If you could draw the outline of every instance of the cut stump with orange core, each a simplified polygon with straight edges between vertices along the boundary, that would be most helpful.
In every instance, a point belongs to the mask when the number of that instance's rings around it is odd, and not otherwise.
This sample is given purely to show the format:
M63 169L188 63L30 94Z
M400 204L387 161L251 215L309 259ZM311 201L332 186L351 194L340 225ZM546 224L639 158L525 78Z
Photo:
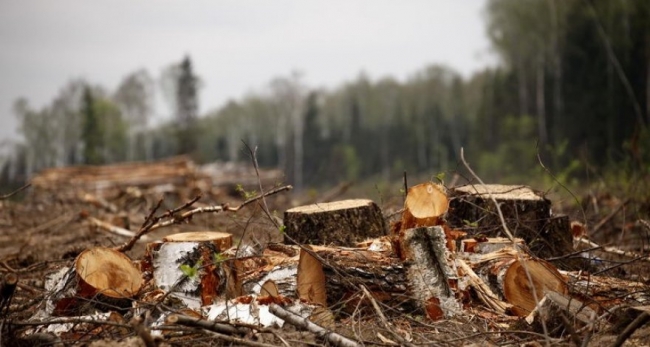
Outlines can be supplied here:
M127 308L131 307L131 301L140 291L144 282L141 272L126 255L113 249L101 247L95 247L84 251L78 255L71 269L62 269L56 277L56 287L49 303L53 315L58 316L80 315L89 312L94 312L95 308L104 309Z
M401 229L405 230L417 227L432 226L440 224L443 215L447 212L449 205L449 201L443 187L431 182L428 182L411 187L408 191L404 206L404 211L402 215L402 222Z

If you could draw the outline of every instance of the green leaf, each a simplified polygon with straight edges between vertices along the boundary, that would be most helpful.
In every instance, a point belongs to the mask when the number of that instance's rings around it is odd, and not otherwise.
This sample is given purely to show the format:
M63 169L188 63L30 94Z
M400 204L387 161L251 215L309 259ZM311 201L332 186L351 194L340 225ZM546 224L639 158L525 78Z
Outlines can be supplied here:
M445 173L443 172L438 173L435 177L436 179L436 180L440 182L440 183L444 183Z
M191 278L195 277L197 274L197 269L186 264L182 264L181 266L180 264L180 269L186 277Z

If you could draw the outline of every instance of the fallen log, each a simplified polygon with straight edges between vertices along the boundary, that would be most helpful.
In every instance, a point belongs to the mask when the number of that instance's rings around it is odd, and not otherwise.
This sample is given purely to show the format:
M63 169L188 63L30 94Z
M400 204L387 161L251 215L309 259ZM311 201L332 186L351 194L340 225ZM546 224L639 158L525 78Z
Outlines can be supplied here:
M501 237L495 238L470 238L461 240L461 248L460 246L462 252L471 253L486 254L495 252L505 248L512 248L513 243L510 239ZM525 245L523 240L517 237L514 242L518 247L524 247Z
M142 268L153 279L156 286L180 299L190 308L197 308L203 305L211 304L216 297L225 293L226 283L226 274L222 266L225 259L221 259L220 253L232 246L232 234L204 231L200 232L179 233L164 237L162 242L149 243L146 248Z
M286 310L275 304L270 304L270 312L287 322L298 327L311 331L323 339L334 345L344 347L356 347L360 346L357 342L334 332L323 328L313 323L308 319Z
M648 285L640 282L621 279L613 277L595 276L582 272L565 272L568 279L568 283L569 293L573 296L588 304L593 309L600 313L615 307L622 306L643 306L650 304L650 294L648 291Z
M560 337L560 332L565 329L565 322L558 317L564 316L573 328L581 328L585 326L595 324L598 317L598 313L580 301L567 296L563 294L551 291L546 293L544 297L536 306L526 318L526 322L531 326L533 330L539 333L544 333L544 326L551 337Z
M496 293L507 302L512 305L511 312L519 316L527 316L548 291L552 291L564 294L568 292L566 281L556 268L551 264L543 260L531 257L521 251L516 251L511 248L504 248L502 250L484 255L477 259L472 260L471 265L475 271L492 289Z
M305 244L314 244L348 246L352 247L357 243L369 238L382 236L386 234L386 229L382 214L378 206L370 200L356 199L295 207L286 211L284 217L285 233L298 243Z
M397 258L385 252L377 252L364 249L337 248L317 246L312 246L316 255L323 260L323 268L326 279L327 307L345 302L345 311L349 313L354 311L361 299L360 288L364 285L373 296L376 301L393 308L392 312L412 312L419 309L413 298L408 282L404 264ZM370 302L362 301L362 308L369 307Z

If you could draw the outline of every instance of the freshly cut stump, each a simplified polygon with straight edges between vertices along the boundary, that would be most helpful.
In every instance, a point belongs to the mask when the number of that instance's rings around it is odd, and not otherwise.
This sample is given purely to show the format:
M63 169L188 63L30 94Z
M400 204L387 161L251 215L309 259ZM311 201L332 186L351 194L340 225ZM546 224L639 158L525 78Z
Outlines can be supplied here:
M370 200L362 199L354 199L295 207L286 211L284 215L285 234L301 244L314 244L333 245L353 247L358 242L363 241L368 238L379 237L386 234L386 228L381 211L377 205Z
M73 267L65 272L57 285L52 299L53 309L52 313L59 316L76 315L81 314L86 310L92 311L92 307L103 309L109 307L117 307L126 308L130 307L131 299L138 294L144 283L141 272L125 254L109 248L97 247L83 251L76 259Z
M129 298L135 296L141 288L143 281L141 273L126 255L112 249L99 247L87 250L81 253L77 258L75 262L75 267L79 280L79 294L85 297L92 297L98 294L114 298Z
M205 231L174 234L164 237L162 242L151 243L147 245L145 256L142 264L143 270L150 272L156 286L180 299L190 308L197 308L201 306L211 304L215 298L225 293L227 285L227 280L230 260L222 259L221 253L232 246L232 235L227 233Z
M443 187L431 182L427 182L409 188L406 198L404 207L404 211L402 215L401 229L405 230L417 227L432 226L440 224L441 218L447 211L449 207L449 201Z

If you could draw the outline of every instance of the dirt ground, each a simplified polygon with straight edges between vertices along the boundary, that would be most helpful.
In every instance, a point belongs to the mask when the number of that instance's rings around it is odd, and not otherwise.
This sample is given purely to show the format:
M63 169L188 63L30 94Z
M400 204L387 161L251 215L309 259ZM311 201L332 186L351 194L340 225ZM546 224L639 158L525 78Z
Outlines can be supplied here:
M80 252L94 246L115 247L127 242L129 238L108 232L90 222L89 217L134 231L138 229L160 197L165 197L157 215L183 204L194 196L197 190L183 191L129 190L121 189L105 194L102 202L91 202L82 195L89 192L70 191L66 188L41 190L31 187L12 198L0 201L0 277L12 272L18 275L19 283L10 303L0 315L2 322L1 346L70 345L109 346L146 346L129 323L129 311L115 325L109 327L98 324L87 329L85 334L76 333L57 337L50 334L25 334L35 326L27 324L41 307L48 293L44 289L46 276L65 266L69 266ZM430 322L417 312L390 314L390 332L375 314L364 310L337 315L336 331L365 345L391 346L397 339L390 334L396 333L414 345L467 346L510 345L514 346L573 345L586 340L588 346L608 346L613 344L617 335L604 328L594 332L583 330L572 340L568 331L555 331L553 337L544 337L543 332L535 331L516 317L499 317L486 310L470 308L462 315L448 320ZM650 227L643 223L650 213L648 202L610 195L595 198L598 209L594 209L594 202L586 203L586 214L594 225L613 214L599 229L594 241L645 254L650 246ZM182 231L211 230L232 233L236 242L263 244L282 241L282 234L256 203L236 213L215 213L195 215L189 222L158 229L148 236L154 239ZM247 340L271 345L316 346L326 343L313 334L286 325L283 329L244 336ZM639 260L606 255L601 260L610 264L604 274L649 283L650 263ZM183 346L214 346L239 344L224 341L203 332L187 329L155 342L160 345ZM240 195L223 193L205 194L193 207L228 204L235 206L244 200ZM266 198L270 212L281 219L284 210L301 200L288 193ZM624 346L650 346L650 326L636 331ZM139 243L126 255L136 260L143 256L144 243ZM385 211L399 209L399 200L382 205ZM579 214L576 208L563 207L571 216ZM341 197L365 197L349 192ZM622 203L625 208L615 212Z

